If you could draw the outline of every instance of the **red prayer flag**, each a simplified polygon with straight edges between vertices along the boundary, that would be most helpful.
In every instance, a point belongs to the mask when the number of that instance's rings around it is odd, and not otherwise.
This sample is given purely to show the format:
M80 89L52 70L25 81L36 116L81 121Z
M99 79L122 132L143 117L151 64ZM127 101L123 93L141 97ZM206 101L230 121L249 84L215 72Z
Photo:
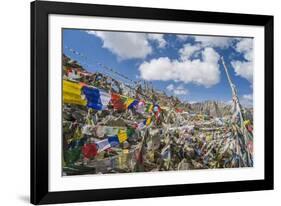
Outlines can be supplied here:
M97 154L97 148L96 144L92 144L94 143L90 144L85 144L82 148L82 152L84 156L84 157L88 158L92 158L96 156Z
M125 103L124 105L124 101L120 95L115 93L112 93L111 96L111 101L114 109L119 110L125 110L126 108Z

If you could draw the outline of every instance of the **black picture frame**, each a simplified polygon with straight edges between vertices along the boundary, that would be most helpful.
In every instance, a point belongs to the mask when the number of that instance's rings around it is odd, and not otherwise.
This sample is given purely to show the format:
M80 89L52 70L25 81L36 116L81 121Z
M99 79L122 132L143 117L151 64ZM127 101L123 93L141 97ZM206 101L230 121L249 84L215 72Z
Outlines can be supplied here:
M210 12L180 10L115 6L72 3L36 1L31 3L31 183L31 203L36 204L64 203L73 202L125 199L169 196L202 194L235 192L261 190L269 190L273 189L274 182L273 173L273 116L273 16L242 14ZM76 15L144 19L197 22L263 26L265 29L265 48L264 52L265 62L264 66L265 74L264 78L265 84L265 132L264 136L265 140L264 153L265 165L264 170L265 176L264 180L240 181L209 183L156 186L108 189L81 190L49 192L48 187L48 133L49 118L48 90L49 86L48 71L48 14Z

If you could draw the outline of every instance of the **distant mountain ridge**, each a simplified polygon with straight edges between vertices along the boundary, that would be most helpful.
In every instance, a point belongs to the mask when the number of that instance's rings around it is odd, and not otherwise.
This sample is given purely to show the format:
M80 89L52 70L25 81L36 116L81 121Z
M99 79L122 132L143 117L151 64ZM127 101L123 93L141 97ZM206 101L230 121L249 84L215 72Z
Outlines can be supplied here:
M232 107L232 105L225 102L219 101L208 100L208 101L193 103L189 103L188 107L190 112L206 114L215 117L222 117L226 116L231 115L233 114ZM252 120L253 114L253 108L247 108L242 106L244 117L246 119Z
M221 117L232 114L231 107L232 107L231 105L220 101L216 101L208 100L208 101L193 103L194 104L189 104L189 108L192 112L205 114L216 117Z

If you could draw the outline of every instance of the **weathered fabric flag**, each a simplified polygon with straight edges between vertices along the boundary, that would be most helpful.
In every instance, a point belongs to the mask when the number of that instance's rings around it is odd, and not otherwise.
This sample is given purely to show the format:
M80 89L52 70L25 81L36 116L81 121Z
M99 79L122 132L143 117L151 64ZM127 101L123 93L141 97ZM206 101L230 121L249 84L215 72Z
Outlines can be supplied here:
M125 103L126 99L120 95L116 93L112 93L111 96L111 101L113 105L113 108L117 110L125 110L126 108L126 107Z
M153 104L149 103L147 103L146 108L145 112L146 111L147 112L151 112L153 108Z
M83 92L86 97L87 101L87 107L92 108L98 110L102 110L106 109L109 102L111 98L110 95L105 92L99 90L99 89L91 87L83 87Z
M121 143L125 142L128 138L126 130L122 129L120 129L117 136L118 136L119 142Z
M108 137L108 142L110 143L111 147L114 147L120 144L119 140L117 135L113 136Z
M92 158L96 156L97 154L97 148L96 144L92 143L88 144L85 144L82 148L82 152L84 156L85 157L89 159L90 158Z
M64 80L63 81L63 102L67 104L71 104L86 105L87 103L87 101L82 98L81 94L81 90L82 86L81 85L77 83Z
M104 151L105 150L111 147L111 146L107 138L105 139L104 139L100 141L96 142L96 143L98 147L98 152Z

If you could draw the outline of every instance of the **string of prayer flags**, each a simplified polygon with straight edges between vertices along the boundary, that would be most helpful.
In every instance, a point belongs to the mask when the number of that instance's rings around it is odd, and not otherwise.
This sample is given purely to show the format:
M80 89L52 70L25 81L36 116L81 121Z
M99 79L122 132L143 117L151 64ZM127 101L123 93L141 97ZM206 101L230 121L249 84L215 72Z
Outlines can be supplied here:
M253 166L253 125L252 110L248 110L239 105L239 100L234 87L230 81L233 92L234 111L228 111L221 115L228 108L215 103L202 103L202 107L207 108L202 111L201 106L184 104L177 98L169 97L164 93L156 91L145 82L143 87L141 81L134 87L118 81L105 74L98 72L92 73L90 78L83 78L82 74L85 70L75 62L71 63L65 56L63 75L63 97L64 103L73 105L63 105L63 171L65 175L80 174L132 172L178 170L214 168L249 167ZM219 110L213 112L214 108ZM108 110L102 112L99 110Z
M159 116L161 109L159 105L155 105L151 103L146 103L133 98L123 96L119 94L115 93L108 93L104 91L94 87L89 86L84 83L79 83L63 80L63 97L64 103L83 105L96 110L104 110L108 109L108 105L111 103L114 109L121 111L128 109L135 109L137 112L142 113L146 112L150 113L152 112L157 117ZM149 120L146 124L146 125L150 124ZM84 98L82 98L84 94Z
M100 141L96 142L96 144L98 148L98 152L104 151L105 150L111 147L114 147L120 144L121 143L125 142L128 138L128 136L134 133L134 130L132 129L124 130L126 129L119 129L118 134L113 136L108 136L107 138Z

